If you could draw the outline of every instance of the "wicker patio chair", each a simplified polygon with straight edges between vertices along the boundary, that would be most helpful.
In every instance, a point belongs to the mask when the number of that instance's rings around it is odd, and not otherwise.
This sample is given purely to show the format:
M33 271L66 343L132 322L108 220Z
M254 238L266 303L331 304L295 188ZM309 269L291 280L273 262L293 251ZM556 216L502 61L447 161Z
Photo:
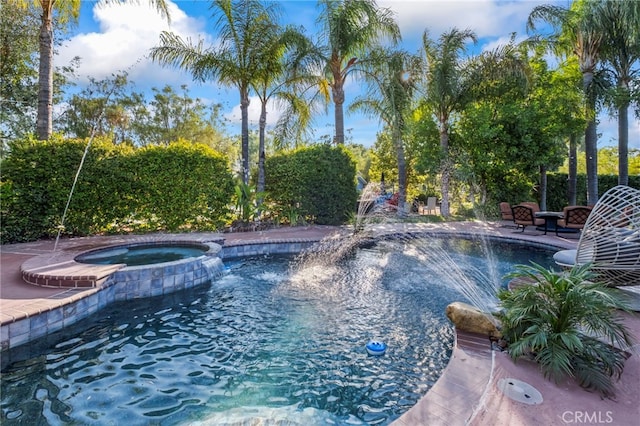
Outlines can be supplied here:
M617 186L607 191L594 206L582 230L582 234L578 243L577 250L563 250L556 253L553 258L557 264L566 267L589 264L600 280L612 286L640 285L640 190L625 186Z
M512 207L512 212L514 223L516 224L517 228L522 227L522 233L527 226L543 226L545 223L544 219L540 219L535 217L535 213L540 211L538 206L537 208L537 203L522 203Z
M563 212L563 218L559 219L557 223L560 226L564 228L576 229L580 230L584 228L585 225L592 210L592 207L586 206L578 206L574 205L564 207Z

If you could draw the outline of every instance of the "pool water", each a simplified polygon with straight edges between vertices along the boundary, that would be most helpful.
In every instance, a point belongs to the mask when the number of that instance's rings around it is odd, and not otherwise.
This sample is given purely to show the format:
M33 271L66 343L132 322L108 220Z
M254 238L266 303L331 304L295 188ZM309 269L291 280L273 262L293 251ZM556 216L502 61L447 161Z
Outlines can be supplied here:
M172 244L163 244L161 245L142 245L122 246L88 252L77 257L75 260L81 263L98 264L124 264L131 266L147 265L175 261L203 255L207 252L208 246L196 245Z
M2 424L167 424L212 424L261 421L270 424L280 421L298 424L388 424L410 409L435 383L448 363L453 343L453 328L443 313L447 304L464 298L451 284L450 274L428 254L424 247L442 246L456 263L469 265L468 271L486 268L487 260L477 244L458 240L433 240L426 242L386 241L358 252L336 265L308 265L298 270L290 257L267 257L227 261L228 273L213 284L163 297L144 299L113 305L96 314L91 321L17 349L23 359L3 367L1 388ZM491 251L500 255L495 270L502 276L516 263L551 263L549 251L528 250L519 245L494 244ZM388 348L384 356L368 356L365 346L371 339L386 343Z

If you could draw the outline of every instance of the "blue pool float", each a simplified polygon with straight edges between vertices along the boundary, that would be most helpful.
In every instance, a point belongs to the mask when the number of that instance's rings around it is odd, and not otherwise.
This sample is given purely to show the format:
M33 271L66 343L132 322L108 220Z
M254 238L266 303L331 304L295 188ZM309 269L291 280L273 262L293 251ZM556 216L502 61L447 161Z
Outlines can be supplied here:
M366 345L366 349L369 355L379 356L384 354L387 348L387 346L385 343L377 341L369 341Z

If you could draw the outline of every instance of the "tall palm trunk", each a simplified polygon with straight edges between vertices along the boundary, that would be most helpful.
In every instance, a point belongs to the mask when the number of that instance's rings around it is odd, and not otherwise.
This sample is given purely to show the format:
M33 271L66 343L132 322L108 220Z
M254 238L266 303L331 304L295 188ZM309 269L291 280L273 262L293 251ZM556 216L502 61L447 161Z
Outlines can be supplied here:
M43 1L40 31L39 36L39 53L40 57L39 66L39 81L36 132L39 140L46 140L52 135L52 115L53 93L53 44L52 1Z
M248 118L248 109L250 102L248 89L244 88L240 88L240 94L241 100L240 104L241 112L241 138L242 172L242 179L244 184L249 184L249 141Z
M618 110L618 142L619 172L618 185L628 185L628 170L629 172L628 163L628 108L629 102L625 100L620 106Z
M568 183L568 192L567 196L569 205L577 205L577 134L570 134L569 144Z
M337 80L332 88L332 92L334 104L335 135L334 140L335 145L344 144L344 102L345 98L344 89L342 83Z
M258 162L258 170L257 193L262 194L265 189L265 161L266 157L265 148L265 131L266 127L267 115L266 102L262 102L261 107L261 112L259 122L259 147L258 151L259 155ZM261 204L263 200L258 198L258 204Z
M593 72L589 71L583 71L583 89L587 99L587 104L586 104L588 120L585 132L585 146L586 164L587 186L587 201L589 205L595 205L598 200L598 186L597 163L597 132L595 114L596 105L591 86L593 79Z
M442 216L446 218L450 216L449 193L450 177L449 144L448 126L446 120L442 120L440 126L439 135L440 133L441 163L440 167L441 175L441 201L440 212Z
M547 201L547 167L542 163L539 167L539 175L540 183L539 181L540 203L540 207L543 211L547 210L546 199Z
M396 149L398 172L398 208L397 215L401 217L405 215L406 192L407 186L406 182L407 178L406 162L405 157L404 148L402 140L402 133L398 126L394 126L393 133L393 142Z
M585 133L585 144L586 164L587 186L587 201L589 205L595 205L598 200L598 186L597 163L597 132L595 119L589 119Z

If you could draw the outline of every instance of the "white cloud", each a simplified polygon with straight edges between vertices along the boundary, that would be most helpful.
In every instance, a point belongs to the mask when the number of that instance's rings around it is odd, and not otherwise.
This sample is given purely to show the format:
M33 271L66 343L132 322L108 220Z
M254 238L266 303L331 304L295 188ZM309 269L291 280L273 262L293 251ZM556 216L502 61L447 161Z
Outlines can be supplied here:
M618 147L618 126L617 117L610 117L608 114L604 113L599 116L599 121L597 127L597 131L601 136L598 140L598 147L611 146ZM629 115L628 140L628 149L640 149L640 120L635 119L633 109L629 108Z
M424 30L428 29L430 38L437 38L443 33L453 28L462 30L469 29L475 32L478 38L497 39L516 31L521 36L526 35L525 26L529 14L536 5L547 3L549 1L507 1L485 0L380 0L379 6L391 8L396 14L396 19L400 27L404 41L419 49Z
M640 150L640 120L635 120L629 128L629 149L636 149Z
M98 3L93 6L93 18L100 31L79 34L73 37L60 48L56 63L65 64L78 55L81 59L81 65L77 72L81 79L80 84L87 84L89 77L100 80L123 71L128 72L130 80L146 88L162 86L166 84L179 84L192 79L186 72L162 67L148 58L149 49L159 44L159 36L162 31L172 31L185 39L189 38L195 42L201 37L210 38L204 32L204 22L187 16L175 3L168 2L171 25L153 8L146 1L138 4L130 3L118 3L110 4Z
M481 50L484 52L492 51L500 47L508 44L511 40L511 35L504 35L506 36L496 38L489 41L481 45ZM514 40L516 44L523 42L527 38L525 35L521 35L517 34Z
M260 99L256 96L250 97L250 103L248 109L249 124L251 128L252 126L258 127L261 110L261 104ZM267 126L272 126L278 121L281 115L281 112L276 102L271 101L267 103ZM240 104L236 104L232 109L225 117L232 123L238 124L241 123L241 113Z

